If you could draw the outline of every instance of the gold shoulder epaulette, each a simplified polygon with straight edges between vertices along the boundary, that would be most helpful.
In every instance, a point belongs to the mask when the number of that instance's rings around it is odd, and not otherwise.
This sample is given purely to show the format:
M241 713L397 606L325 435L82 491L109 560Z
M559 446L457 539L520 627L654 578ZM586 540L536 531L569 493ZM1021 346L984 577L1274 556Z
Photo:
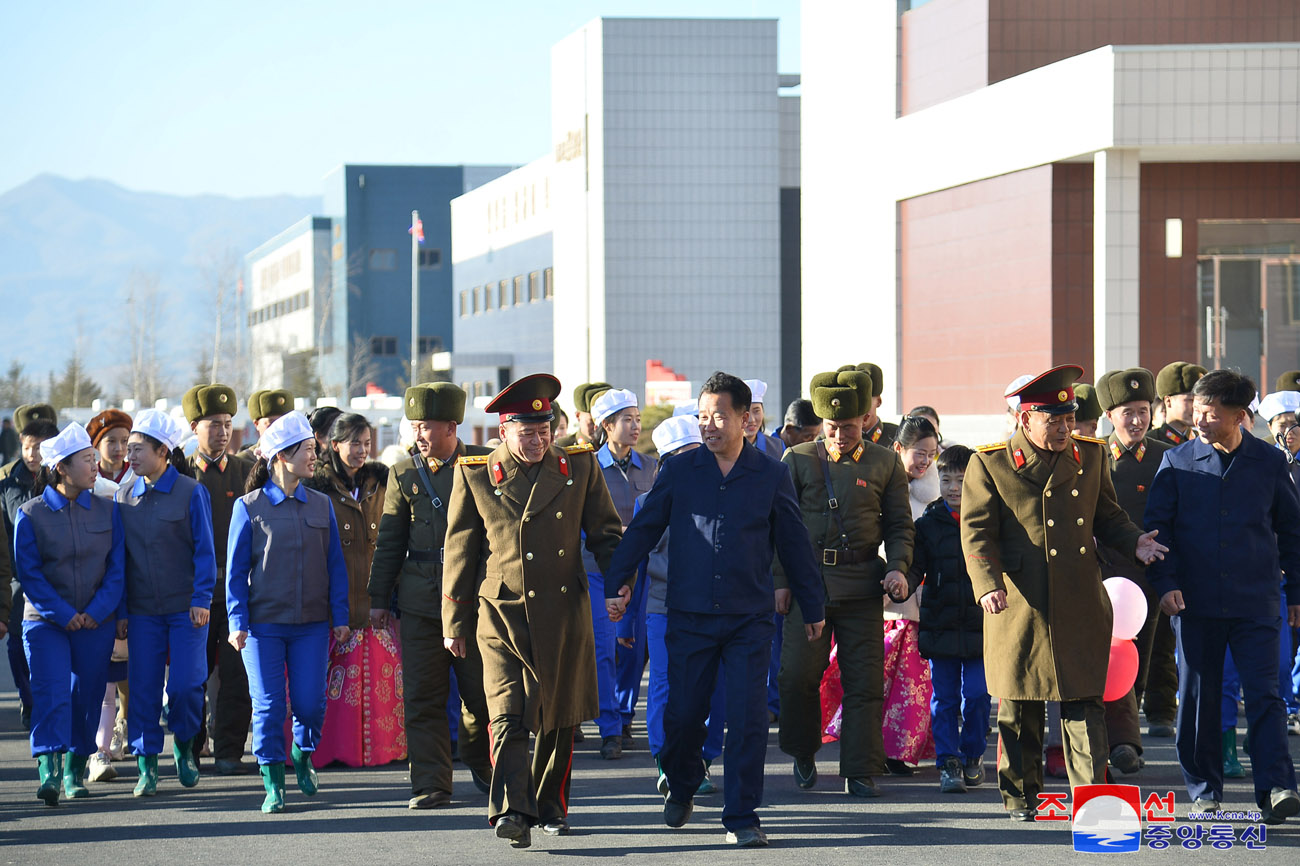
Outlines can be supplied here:
M567 454L573 454L585 452L594 452L595 450L593 446L589 443L583 443L563 447Z
M488 462L488 455L466 455L458 458L458 463L462 465L473 466L486 466Z
M1107 444L1106 440L1100 438L1092 437L1080 434L1074 433L1071 438L1081 441L1089 442L1101 445L1105 445Z
M1000 450L1005 448L1007 442L992 443L979 446L976 450L981 453L987 453Z

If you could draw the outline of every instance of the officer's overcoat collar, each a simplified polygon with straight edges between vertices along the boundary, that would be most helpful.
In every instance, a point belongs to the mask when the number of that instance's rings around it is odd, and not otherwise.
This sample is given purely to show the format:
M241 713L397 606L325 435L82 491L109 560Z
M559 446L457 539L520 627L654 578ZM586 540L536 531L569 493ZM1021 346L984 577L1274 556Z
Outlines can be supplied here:
M543 459L535 480L531 482L521 466L504 443L496 448L489 457L489 474L493 483L501 493L524 507L526 512L531 513L541 510L562 491L571 478L571 471L567 474L561 470L560 459L569 460L564 450L553 446L549 448ZM499 481L497 466L502 467Z

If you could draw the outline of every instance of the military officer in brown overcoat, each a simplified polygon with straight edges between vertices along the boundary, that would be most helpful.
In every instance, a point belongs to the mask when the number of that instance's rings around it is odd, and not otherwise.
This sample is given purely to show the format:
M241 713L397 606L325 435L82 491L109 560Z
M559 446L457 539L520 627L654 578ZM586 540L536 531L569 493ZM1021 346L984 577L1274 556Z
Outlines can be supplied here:
M1069 777L1072 786L1104 782L1107 755L1103 699L1113 615L1096 558L1095 538L1130 559L1148 562L1166 549L1135 526L1117 503L1102 442L1071 436L1075 404L1072 386L1083 370L1073 365L1053 368L1026 383L1015 393L1020 399L1019 428L1009 442L980 448L968 466L964 482L961 526L962 544L975 594L986 611L984 655L989 694L999 698L998 723L1002 747L998 767L1000 792L1013 820L1034 821L1042 784L1041 759L1045 701L1059 701Z
M1148 437L1152 405L1155 399L1154 375L1143 367L1106 372L1097 382L1096 395L1114 429L1105 440L1112 481L1119 505L1137 526L1142 527L1147 495L1164 454L1172 446ZM1105 711L1111 764L1123 773L1133 773L1142 768L1142 743L1138 712L1146 686L1153 644L1159 616L1159 600L1146 579L1144 569L1104 546L1098 548L1105 577L1120 576L1131 580L1142 589L1147 599L1147 619L1136 639L1139 661L1138 673L1133 688L1119 700L1106 702Z
M574 728L599 713L594 641L587 582L581 555L582 533L603 574L621 537L621 523L590 445L557 448L550 444L551 401L561 392L558 380L546 373L524 377L501 391L485 410L500 413L502 443L489 456L462 458L455 469L446 545L443 610L444 642L456 656L467 652L467 643L476 638L484 661L484 683L492 731L493 766L488 815L498 837L509 839L514 847L528 847L533 824L551 836L568 833L567 815ZM536 733L535 754L529 766L528 732Z
M482 684L482 659L476 644L470 642L463 657L449 655L443 646L442 611L444 573L443 552L455 465L463 456L488 454L490 449L461 443L456 431L463 420L467 394L455 384L441 382L413 386L404 393L404 414L415 434L416 443L389 473L375 552L369 567L370 621L375 628L384 628L395 589L401 618L399 631L403 665L403 698L411 786L410 809L431 809L451 803L453 775L450 735L446 711L453 668L462 706L458 740L459 754L477 787L486 792L490 769L487 707Z

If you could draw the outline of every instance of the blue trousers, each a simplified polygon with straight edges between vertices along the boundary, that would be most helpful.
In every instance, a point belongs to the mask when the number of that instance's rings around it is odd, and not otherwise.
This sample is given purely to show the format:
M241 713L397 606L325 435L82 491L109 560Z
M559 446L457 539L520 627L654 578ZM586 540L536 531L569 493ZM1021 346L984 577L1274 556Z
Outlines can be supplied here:
M778 679L783 641L783 633L784 615L775 612L773 616L775 630L773 640L773 650L768 672L767 687L767 696L768 708L771 713L780 716L779 686Z
M1230 648L1240 678L1246 707L1248 743L1257 805L1266 805L1272 787L1296 788L1296 777L1288 749L1285 706L1279 694L1278 675L1280 624L1278 617L1220 619L1182 615L1171 618L1178 644L1180 691L1178 710L1176 748L1190 798L1223 799L1221 736L1223 722L1222 687L1225 652Z
M649 653L649 675L646 711L649 750L653 756L658 756L663 748L664 738L664 715L669 693L668 678L668 652L665 637L668 620L667 614L649 613L647 617L647 646ZM722 754L725 729L725 675L719 670L718 679L711 699L707 724L708 731L702 749L704 761L712 761Z
M107 674L115 633L115 621L109 620L94 629L82 629L70 632L55 624L41 620L23 622L22 638L30 673L32 700L31 752L34 757L49 753L70 751L86 758L97 751L95 739L107 682Z
M732 832L760 824L755 810L762 802L765 758L768 738L767 683L774 623L770 611L753 614L702 614L670 610L666 635L668 649L669 698L664 718L664 743L659 760L668 779L671 799L682 803L692 799L704 776L702 747L707 737L707 720L720 665L725 673L726 717L723 825Z
M929 660L933 688L930 705L937 766L942 767L944 759L949 756L956 756L968 761L981 758L986 751L991 704L987 689L982 658L938 658ZM958 733L959 717L961 724L960 737Z
M32 696L29 677L29 670L24 647L23 630L25 600L19 582L13 581L13 604L8 623L7 655L14 682L22 707L29 709L32 705Z
M327 622L296 624L251 624L242 656L248 675L253 712L252 725L254 754L261 765L284 763L287 752L284 740L286 678L287 673L289 701L292 712L294 741L304 753L314 751L319 743L326 710L326 684L330 629Z
M1281 601L1279 645L1279 694L1289 713L1296 711L1297 692L1293 684L1292 653L1293 655L1292 630L1286 625L1287 609L1285 595ZM1222 694L1223 719L1221 728L1225 731L1235 728L1237 720L1238 708L1237 704L1240 691L1240 680L1230 651L1225 651L1224 674ZM1300 663L1296 663L1295 671L1300 671Z
M605 602L603 577L599 574L588 573L589 597L591 606L595 647L596 672L600 713L596 720L601 738L622 736L622 721L616 689L616 668L615 661L616 635L615 624L609 620Z
M462 708L457 679L453 668L448 667L448 681L449 685L446 709L450 735L450 742L454 748L458 742Z
M619 708L621 724L626 727L631 724L635 716L635 709L640 697L640 686L647 659L647 614L642 606L631 624L634 643L631 649L616 644L616 667L615 692Z
M130 693L127 721L130 743L136 755L157 755L162 751L164 738L160 722L165 672L168 713L167 722L175 740L181 742L190 740L198 734L201 725L207 676L207 625L197 628L192 625L188 611L164 615L130 615L128 641L129 654L128 677Z

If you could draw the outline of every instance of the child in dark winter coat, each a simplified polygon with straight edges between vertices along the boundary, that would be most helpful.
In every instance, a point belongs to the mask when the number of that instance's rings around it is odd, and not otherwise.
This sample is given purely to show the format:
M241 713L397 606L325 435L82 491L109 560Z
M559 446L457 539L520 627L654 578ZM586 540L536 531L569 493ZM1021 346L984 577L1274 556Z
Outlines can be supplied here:
M983 760L989 728L990 700L986 686L982 656L983 611L976 602L962 552L959 522L963 479L972 451L962 445L951 445L937 459L941 498L931 503L917 520L911 579L925 579L920 611L919 652L930 661L933 690L931 701L932 728L943 793L961 793L983 781Z

